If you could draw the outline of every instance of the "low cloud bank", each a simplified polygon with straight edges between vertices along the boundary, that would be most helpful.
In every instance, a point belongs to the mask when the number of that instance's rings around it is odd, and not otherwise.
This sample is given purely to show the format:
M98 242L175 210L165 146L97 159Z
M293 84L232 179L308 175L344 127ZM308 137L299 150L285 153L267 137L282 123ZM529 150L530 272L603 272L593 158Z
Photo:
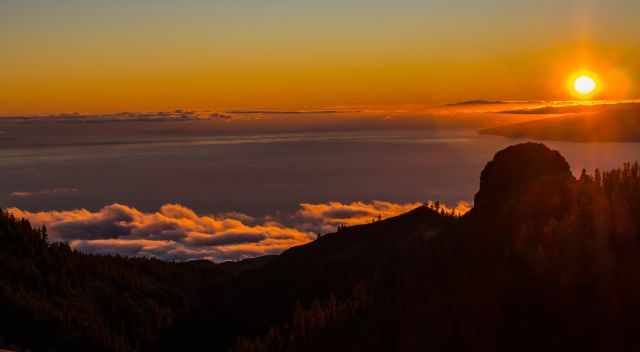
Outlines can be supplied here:
M300 205L301 208L296 215L305 222L297 226L302 229L308 229L320 233L335 232L339 226L351 226L369 223L382 219L386 219L392 217L405 213L424 205L450 213L458 215L463 215L471 209L471 205L467 202L461 201L454 207L449 207L444 204L436 203L431 201L426 203L407 203L401 204L383 201L374 201L369 203L363 202L344 203L334 202L315 204L304 203Z
M360 202L355 202L347 204L335 202L316 204L302 203L296 216L303 221L299 226L303 228L319 233L326 233L335 231L339 225L350 226L369 223L380 218L384 219L402 214L414 209L422 205L421 203L415 203L399 204L382 201L374 201L370 203Z
M316 237L313 233L286 227L276 222L268 222L257 225L248 225L239 219L199 215L190 209L177 204L168 204L163 206L156 212L146 213L125 205L113 204L94 212L84 209L65 211L29 212L14 208L8 209L14 216L27 219L37 226L47 225L51 240L68 242L75 249L89 253L108 254L120 254L130 256L146 256L160 259L181 261L185 260L204 259L215 261L238 260L246 258L279 253L288 248L310 242Z
M8 209L15 217L28 219L34 226L47 226L50 240L68 242L72 248L83 252L97 254L117 254L127 256L143 256L172 261L181 261L203 259L216 262L238 260L272 254L278 254L289 248L311 242L320 234L334 232L339 225L351 226L391 217L407 212L423 204L417 203L399 204L381 201L367 202L356 202L347 204L336 202L316 204L303 203L296 213L281 221L272 217L257 219L242 213L232 212L216 215L200 215L187 207L177 204L166 204L155 212L143 212L127 205L113 204L94 212L84 209L60 211L31 212L15 208ZM455 208L442 208L461 214L469 210L468 203L461 203Z

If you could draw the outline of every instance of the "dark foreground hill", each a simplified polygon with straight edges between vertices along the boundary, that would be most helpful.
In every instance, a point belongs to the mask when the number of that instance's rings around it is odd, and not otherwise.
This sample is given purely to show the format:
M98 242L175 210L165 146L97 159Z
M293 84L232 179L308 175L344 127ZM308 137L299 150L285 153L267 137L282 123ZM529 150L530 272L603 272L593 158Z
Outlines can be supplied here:
M48 351L164 351L326 351L446 351L635 350L640 348L640 328L636 322L640 312L640 237L640 167L626 164L622 169L574 178L563 156L539 144L523 144L499 152L483 171L474 209L461 219L424 206L401 216L372 224L347 228L274 257L220 265L201 263L171 264L151 260L89 256L70 251L65 245L46 243L45 232L6 216L0 217L0 328L4 343Z
M535 109L509 111L505 113L548 116L542 119L527 122L508 125L482 130L482 134L496 135L517 138L526 137L541 140L552 140L586 142L640 142L640 103L628 103L626 104L615 104L588 106L547 107Z

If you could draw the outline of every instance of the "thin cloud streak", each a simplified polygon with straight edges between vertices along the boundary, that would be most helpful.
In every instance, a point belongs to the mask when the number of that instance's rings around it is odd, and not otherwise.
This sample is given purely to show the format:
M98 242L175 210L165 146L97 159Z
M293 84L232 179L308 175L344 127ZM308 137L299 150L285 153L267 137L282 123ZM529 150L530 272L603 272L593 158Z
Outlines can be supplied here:
M66 194L77 193L79 190L76 188L54 188L52 189L48 189L37 191L23 191L13 192L9 194L10 197L15 198L28 198L32 197L53 196Z

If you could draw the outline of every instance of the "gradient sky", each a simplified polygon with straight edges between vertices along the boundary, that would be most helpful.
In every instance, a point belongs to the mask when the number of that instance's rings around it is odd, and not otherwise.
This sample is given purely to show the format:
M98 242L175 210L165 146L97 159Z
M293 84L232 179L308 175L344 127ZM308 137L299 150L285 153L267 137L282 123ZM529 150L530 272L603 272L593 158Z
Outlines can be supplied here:
M261 107L296 108L360 105L425 104L470 99L567 99L565 79L580 68L596 72L603 83L602 98L637 98L640 71L640 27L637 22L640 4L637 0L543 0L529 1L495 0L137 0L0 0L0 114L67 112L153 111L180 108L220 109Z

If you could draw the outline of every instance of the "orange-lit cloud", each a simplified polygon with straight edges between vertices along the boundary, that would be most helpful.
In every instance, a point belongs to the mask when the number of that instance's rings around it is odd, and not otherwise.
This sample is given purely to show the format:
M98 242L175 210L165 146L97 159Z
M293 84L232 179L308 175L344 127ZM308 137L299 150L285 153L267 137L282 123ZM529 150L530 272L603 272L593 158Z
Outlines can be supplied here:
M374 201L369 203L365 202L355 202L347 204L336 202L313 204L305 203L301 204L301 208L298 212L298 216L306 221L300 228L312 229L319 233L335 231L339 225L350 226L364 224L374 221L380 218L385 219L405 213L423 205L420 203L410 203L400 204L383 201ZM441 205L441 208L449 212L453 211L457 214L461 215L470 210L470 205L465 202L460 202L456 207L450 208L445 205ZM433 201L428 204L434 205Z
M14 208L8 211L18 218L25 218L37 226L47 225L52 241L67 241L73 248L94 253L110 253L153 257L168 260L206 259L216 261L235 260L262 255L278 253L285 249L312 241L316 236L312 233L289 228L275 222L269 222L257 225L248 225L237 219L198 215L190 209L176 204L163 205L158 212L146 213L125 205L114 204L93 212L83 209L67 211L29 212Z
M399 204L381 201L368 202L357 202L346 204L335 202L315 204L301 204L299 210L286 220L286 225L269 217L259 220L242 213L232 212L219 215L200 215L188 208L177 204L167 204L155 212L143 212L132 207L120 204L112 204L94 212L84 209L60 211L30 212L15 208L7 209L14 216L27 219L35 226L47 226L51 241L65 241L77 250L97 254L117 254L129 256L142 256L179 261L204 259L218 262L236 260L272 254L278 254L287 249L313 241L320 234L334 232L340 224L348 226L368 223L380 217L387 218L399 215L423 205L419 203ZM455 208L441 207L462 214L469 210L469 204L462 202Z

